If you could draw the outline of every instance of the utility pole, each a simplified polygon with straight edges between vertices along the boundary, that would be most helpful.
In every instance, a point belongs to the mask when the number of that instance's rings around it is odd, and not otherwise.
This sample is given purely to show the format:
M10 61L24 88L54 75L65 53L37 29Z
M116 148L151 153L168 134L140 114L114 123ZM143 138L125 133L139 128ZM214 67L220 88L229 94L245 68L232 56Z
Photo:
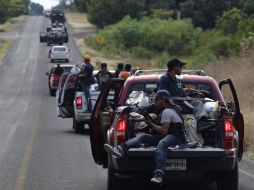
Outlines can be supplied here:
M177 16L177 20L181 20L181 16L180 3L181 3L180 0L175 0L176 12Z

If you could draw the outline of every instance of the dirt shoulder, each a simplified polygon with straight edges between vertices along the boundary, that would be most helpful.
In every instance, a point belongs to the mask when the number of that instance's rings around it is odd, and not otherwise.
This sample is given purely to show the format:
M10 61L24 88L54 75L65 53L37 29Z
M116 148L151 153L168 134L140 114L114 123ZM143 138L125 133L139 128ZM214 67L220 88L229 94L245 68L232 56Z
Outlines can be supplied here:
M23 22L24 22L27 17L28 16L18 16L20 17L13 18L4 23L5 24L0 24L0 64L1 66L4 62L4 58L5 56L12 46L12 45L15 40L15 35L13 35L17 29L21 24Z

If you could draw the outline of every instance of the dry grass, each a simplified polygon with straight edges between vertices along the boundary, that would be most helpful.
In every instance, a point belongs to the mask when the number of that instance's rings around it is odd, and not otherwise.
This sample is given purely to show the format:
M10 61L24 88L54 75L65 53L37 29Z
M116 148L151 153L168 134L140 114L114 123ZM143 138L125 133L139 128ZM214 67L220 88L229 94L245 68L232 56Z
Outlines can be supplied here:
M70 25L75 29L80 29L93 27L94 28L96 27L88 22L86 14L82 13L79 13L69 12L67 13L66 14L66 18L67 18Z
M0 24L0 32L4 32L9 31L13 29L14 29L19 26L21 22L23 22L26 18L28 16L23 16L25 15L14 18L10 19L6 22L4 24Z
M231 58L227 60L222 60L217 62L212 65L207 65L202 68L209 74L209 75L213 77L218 81L226 78L230 78L232 79L238 95L241 111L244 117L245 125L245 150L250 159L254 159L254 116L253 118L254 112L254 77L253 79L254 71L254 54L252 55L244 56L237 58Z
M0 37L0 65L2 65L4 63L3 60L5 56L12 46L12 45L14 41L10 39L1 39Z

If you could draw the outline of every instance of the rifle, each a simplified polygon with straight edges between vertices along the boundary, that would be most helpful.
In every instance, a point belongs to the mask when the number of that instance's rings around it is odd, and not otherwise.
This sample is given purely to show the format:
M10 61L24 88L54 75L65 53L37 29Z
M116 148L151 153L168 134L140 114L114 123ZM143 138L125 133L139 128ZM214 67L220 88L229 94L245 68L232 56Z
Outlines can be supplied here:
M152 121L154 124L158 125L159 123L152 118L149 114L150 113L145 112L147 111L143 109L138 106L139 103L137 103L133 105L137 108L141 115L142 115L146 118L145 119L149 120L148 119Z

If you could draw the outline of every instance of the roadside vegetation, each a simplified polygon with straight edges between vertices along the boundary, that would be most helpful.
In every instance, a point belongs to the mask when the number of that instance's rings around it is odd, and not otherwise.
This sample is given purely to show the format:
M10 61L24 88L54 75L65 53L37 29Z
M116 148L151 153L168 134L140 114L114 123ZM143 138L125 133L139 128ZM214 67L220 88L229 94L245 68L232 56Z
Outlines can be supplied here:
M1 38L1 33L6 32L8 32L17 28L26 18L27 17L23 15L18 17L12 18L6 21L5 23L1 24L0 25L0 65L4 64L3 63L4 58L7 53L10 49L11 48L14 41L13 39L5 38Z
M4 0L0 0L0 24L4 23L11 18L18 17L18 16L28 14L28 6L30 2L30 0L10 0L8 1Z
M187 0L175 1L161 0L155 1L151 0L147 1L143 0L139 1L127 0L122 1L116 0L107 1L105 0L80 0L75 3L70 5L68 9L81 12L87 12L88 21L95 25L98 29L96 33L85 37L85 42L80 41L79 43L84 45L84 49L91 49L95 56L98 54L101 56L122 58L123 62L127 59L131 64L144 68L158 67L165 68L166 63L170 57L178 57L186 61L188 68L204 68L207 73L212 76L218 81L227 77L232 78L239 96L241 106L245 121L245 147L247 154L250 158L254 159L254 143L253 139L254 133L253 124L254 120L252 116L254 111L252 107L253 97L254 91L251 77L254 69L253 63L254 61L254 1L250 0L216 0L212 1L200 0Z
M13 42L13 40L9 39L1 39L0 37L0 67L3 63L3 60L5 56L9 50L12 46Z
M21 16L13 18L10 19L5 22L6 23L0 24L0 32L4 32L9 31L13 29L14 29L19 26L21 22L23 22L26 18L26 16L25 15L21 15Z

